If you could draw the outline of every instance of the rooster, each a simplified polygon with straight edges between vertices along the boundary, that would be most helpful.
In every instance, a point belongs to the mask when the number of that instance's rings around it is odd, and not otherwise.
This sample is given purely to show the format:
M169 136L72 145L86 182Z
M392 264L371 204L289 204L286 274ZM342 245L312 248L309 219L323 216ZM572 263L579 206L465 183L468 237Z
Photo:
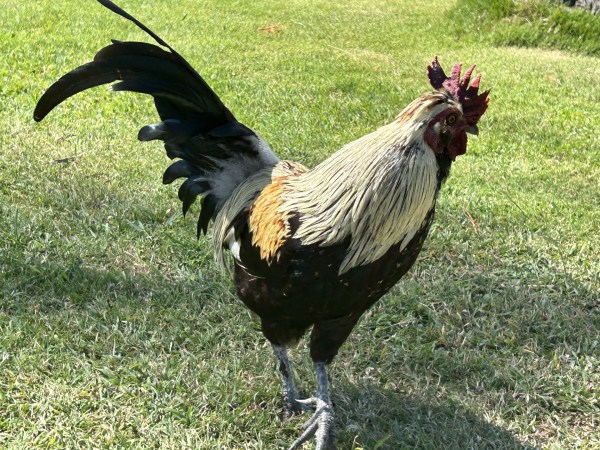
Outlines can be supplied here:
M67 98L91 87L118 81L110 90L137 92L152 95L161 122L142 127L138 135L140 141L163 140L168 157L178 160L169 166L162 177L165 184L184 177L179 193L184 215L198 196L202 198L197 227L198 237L214 222L213 242L216 260L227 268L226 249L233 255L233 277L238 296L260 318L263 334L273 346L282 380L285 416L308 409L315 411L300 437L289 448L296 449L315 436L317 449L333 448L334 411L329 391L328 366L364 312L388 291L410 269L419 254L433 219L437 195L456 157L466 152L467 133L478 134L477 123L487 108L489 90L479 94L479 75L469 84L474 65L461 77L458 63L447 78L436 57L426 71L433 90L414 100L389 124L350 143L311 170L298 163L281 161L257 133L240 123L190 64L154 32L109 0L98 0L101 4L136 24L159 44L114 41L99 51L93 60L64 75L43 94L35 108L34 119L40 122L52 109ZM310 353L316 373L317 391L312 398L299 400L287 349L301 338L310 327Z

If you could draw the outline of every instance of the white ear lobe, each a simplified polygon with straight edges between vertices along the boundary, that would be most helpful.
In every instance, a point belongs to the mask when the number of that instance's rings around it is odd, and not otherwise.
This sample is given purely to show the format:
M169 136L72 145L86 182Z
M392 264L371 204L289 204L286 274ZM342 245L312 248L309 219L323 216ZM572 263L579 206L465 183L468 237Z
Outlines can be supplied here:
M440 122L437 122L433 127L433 131L437 134L439 134L441 130L441 126Z

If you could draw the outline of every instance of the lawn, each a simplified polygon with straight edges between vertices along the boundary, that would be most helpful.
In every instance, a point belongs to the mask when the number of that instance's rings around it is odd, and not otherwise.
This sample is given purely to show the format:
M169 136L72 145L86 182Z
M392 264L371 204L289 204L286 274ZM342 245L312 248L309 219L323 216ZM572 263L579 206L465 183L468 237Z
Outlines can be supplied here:
M466 155L457 161L439 200L436 222L414 270L363 318L331 367L339 449L599 449L600 405L600 58L562 51L496 46L493 40L456 34L449 0L416 2L387 0L319 1L122 0L120 4L153 29L190 61L242 122L261 132L280 156L312 166L346 143L392 119L412 99L429 89L424 67L437 54L445 68L455 62L478 63L485 87L492 86L491 104ZM39 2L4 0L0 11L2 52L0 77L0 448L5 449L268 449L283 448L298 436L303 416L281 424L280 386L271 351L249 312L237 301L229 276L219 273L211 255L210 237L195 240L195 213L182 218L176 187L159 183L168 161L160 144L136 141L138 128L158 120L150 98L98 89L68 100L39 125L32 121L33 106L44 90L63 73L88 60L111 39L146 40L141 30L90 0ZM292 355L306 393L314 389L313 370L304 343Z

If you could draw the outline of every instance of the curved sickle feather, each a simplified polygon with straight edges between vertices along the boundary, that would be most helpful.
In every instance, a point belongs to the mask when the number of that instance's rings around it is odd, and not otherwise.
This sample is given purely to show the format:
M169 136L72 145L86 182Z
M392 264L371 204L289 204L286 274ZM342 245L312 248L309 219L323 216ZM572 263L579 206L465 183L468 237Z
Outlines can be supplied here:
M49 112L64 100L86 89L119 80L124 80L124 75L123 67L127 67L128 63L122 64L118 67L110 61L114 53L122 53L127 46L137 46L136 51L142 49L147 56L153 56L167 60L177 64L181 67L181 73L187 72L192 76L206 103L210 103L217 111L212 111L223 118L223 122L232 122L236 119L213 90L190 64L166 42L141 22L109 0L96 0L101 4L115 13L131 21L169 51L164 50L149 44L113 41L113 45L100 50L93 61L77 68L62 77L57 81L42 95L34 111L34 120L38 122L44 119ZM123 86L116 86L115 90L123 89ZM111 51L115 49L119 50L117 52Z

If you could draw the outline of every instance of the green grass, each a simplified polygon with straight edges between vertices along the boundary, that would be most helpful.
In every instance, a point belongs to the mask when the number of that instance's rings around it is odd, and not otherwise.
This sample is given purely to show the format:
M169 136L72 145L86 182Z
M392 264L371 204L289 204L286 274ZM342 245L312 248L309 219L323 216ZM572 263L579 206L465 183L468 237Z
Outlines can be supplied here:
M600 17L592 14L586 10L566 7L559 0L457 0L457 6L450 11L449 18L454 24L455 33L462 38L466 33L476 40L485 39L495 45L501 45L527 47L536 47L574 51L593 56L600 56Z
M446 68L456 61L479 64L485 86L493 86L491 107L480 123L480 135L456 164L440 198L435 226L417 265L393 291L364 317L332 366L339 449L597 449L599 408L600 252L598 229L600 222L600 59L552 50L498 47L490 40L457 39L450 17L454 2L330 1L126 1L120 2L181 52L204 76L238 117L269 140L280 156L313 165L349 141L392 119L404 105L428 88L424 67L437 54ZM280 424L279 382L270 350L249 313L236 298L229 277L220 274L213 263L209 239L196 240L194 215L182 219L175 186L161 186L160 177L168 162L160 145L138 143L135 137L140 126L157 120L150 98L95 90L68 101L38 125L31 119L34 104L46 87L66 71L89 60L111 38L144 40L142 32L90 0L43 2L4 1L0 16L3 47L0 78L0 448L255 449L285 448L298 434L302 417ZM312 369L304 344L293 355L306 393L314 388ZM272 35L258 29L275 23L284 26Z

